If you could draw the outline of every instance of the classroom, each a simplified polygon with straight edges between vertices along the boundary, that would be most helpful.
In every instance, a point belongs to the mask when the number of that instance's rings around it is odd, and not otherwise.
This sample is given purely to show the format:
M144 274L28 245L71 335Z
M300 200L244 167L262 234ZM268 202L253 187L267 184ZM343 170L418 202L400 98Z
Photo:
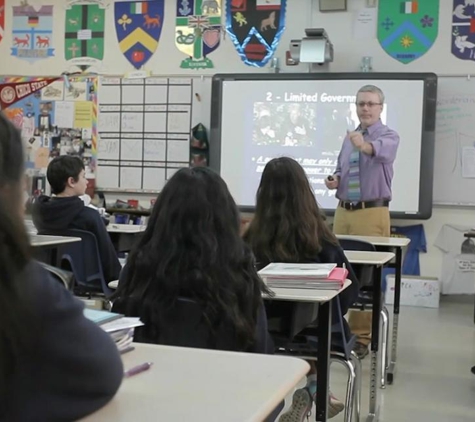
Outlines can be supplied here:
M49 336L65 336L49 353L51 337L33 340L46 345L36 359L49 355L44 370L51 370L53 358L67 352L73 357L51 377L51 397L23 389L20 377L39 382L39 372L21 373L13 394L28 394L32 413L20 412L1 398L10 390L10 350L1 351L10 334L21 348L21 321L9 308L0 329L0 421L58 420L109 421L143 420L256 421L395 421L467 422L475 419L475 136L472 127L475 116L475 0L143 0L0 0L0 112L0 202L8 201L15 150L5 145L16 140L8 121L19 129L22 148L21 194L26 211L22 216L31 251L23 253L23 229L15 233L17 216L0 205L0 218L13 224L0 224L0 266L12 272L0 277L0 297L15 277L54 309ZM61 303L73 313L85 305L84 316L70 325L91 352L77 352L67 346L68 328L59 323ZM67 387L73 400L62 402L58 386L73 365L83 369L84 379ZM88 358L101 367L103 381L93 402L84 401L95 378L83 366ZM47 321L45 309L28 296L0 299L0 303L27 306ZM3 243L17 238L23 261ZM35 402L39 397L53 400L54 413ZM312 193L312 212L304 213L307 190ZM56 282L43 291L35 284L45 278ZM297 254L308 244L316 259ZM303 191L298 187L300 171L306 176ZM254 290L240 286L251 280ZM167 305L153 310L153 301Z

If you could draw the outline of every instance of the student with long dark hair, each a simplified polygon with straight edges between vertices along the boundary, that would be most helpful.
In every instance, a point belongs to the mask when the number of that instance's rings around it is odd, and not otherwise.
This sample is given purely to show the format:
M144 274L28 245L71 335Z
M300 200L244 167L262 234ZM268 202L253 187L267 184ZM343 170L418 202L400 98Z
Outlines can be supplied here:
M339 295L341 310L344 315L358 296L358 282L336 238L328 227L316 201L315 197L303 168L293 159L281 156L268 162L263 172L256 198L256 211L253 219L244 235L245 240L253 250L260 269L272 262L303 263L335 263L340 267L345 266L349 271L349 277L352 281L352 285ZM307 381L307 387L294 393L293 405L289 411L281 417L280 421L303 421L311 407L312 398L316 393L316 375L314 365ZM329 413L332 417L343 410L343 403L330 395ZM339 317L335 306L333 318L335 323Z
M168 182L158 197L143 237L132 251L121 275L113 309L128 315L140 317L145 326L136 330L135 341L183 346L258 352L272 352L272 345L268 344L267 323L261 295L266 289L256 272L253 256L249 248L240 237L240 222L238 209L222 178L208 168L185 168L178 171Z
M77 300L58 282L54 280L31 258L29 242L23 219L23 160L22 141L18 130L0 112L0 330L0 422L23 421L49 422L77 420L100 408L111 399L121 384L123 369L118 351L108 334L84 317L82 303Z

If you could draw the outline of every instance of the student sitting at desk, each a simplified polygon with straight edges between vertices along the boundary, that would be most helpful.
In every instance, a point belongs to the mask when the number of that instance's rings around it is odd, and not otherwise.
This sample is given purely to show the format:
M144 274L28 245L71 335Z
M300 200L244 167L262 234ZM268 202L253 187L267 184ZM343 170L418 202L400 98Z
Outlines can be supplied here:
M327 226L318 205L303 168L293 159L281 156L268 162L263 172L256 199L256 211L253 219L244 235L244 239L251 246L260 269L272 262L303 263L334 263L341 267L345 266L349 271L349 277L352 281L352 285L339 295L340 304L343 315L347 312L350 305L358 298L358 282L336 238ZM307 379L307 388L298 390L294 395L292 406L288 412L281 417L280 421L304 421L311 408L312 399L316 394L316 373L314 363L310 362L312 369ZM344 409L344 404L330 394L329 416L333 417ZM335 323L342 316L336 315L337 309L335 305L333 319Z
M273 344L267 332L267 321L261 293L268 291L256 272L252 253L240 237L240 222L238 209L222 178L208 168L182 168L170 179L158 197L142 239L131 252L120 278L113 310L129 316L140 317L145 326L136 329L134 341L178 346L261 353L273 353ZM282 403L266 420L274 420L282 407Z
M238 209L224 181L209 168L180 169L167 183L157 199L142 239L131 252L120 277L113 309L117 312L140 317L145 326L136 329L135 341L162 344L264 353L273 351L273 345L268 343L267 322L261 295L266 289L256 272L252 254L239 235L240 222ZM188 327L185 314L196 312L200 315L197 320L191 319Z
M59 156L51 161L47 170L47 177L54 197L40 196L33 207L33 221L39 232L59 231L70 229L78 229L93 233L96 238L104 276L106 282L119 279L121 267L113 245L101 216L97 211L87 206L80 197L85 194L88 182L85 176L85 168L81 158L73 156Z
M24 214L22 194L23 159L22 142L19 131L0 113L0 336L0 422L53 422L77 420L104 406L114 395L120 386L123 376L123 366L116 346L107 333L83 316L83 303L76 299L58 282L52 279L40 265L31 260L29 242L23 222Z

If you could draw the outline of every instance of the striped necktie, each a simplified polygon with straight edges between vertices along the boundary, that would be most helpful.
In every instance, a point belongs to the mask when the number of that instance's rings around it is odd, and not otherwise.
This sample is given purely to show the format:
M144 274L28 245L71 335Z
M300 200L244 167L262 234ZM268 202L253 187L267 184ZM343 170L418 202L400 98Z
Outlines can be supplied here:
M360 151L354 147L350 155L349 164L348 192L348 200L351 202L358 202L361 200L360 179ZM363 136L367 135L367 130L360 131Z

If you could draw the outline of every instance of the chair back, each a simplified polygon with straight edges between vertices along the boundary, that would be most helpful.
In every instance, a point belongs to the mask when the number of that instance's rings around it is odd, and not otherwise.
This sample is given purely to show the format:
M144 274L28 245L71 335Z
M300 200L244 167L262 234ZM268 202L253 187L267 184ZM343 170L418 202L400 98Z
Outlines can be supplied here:
M81 242L74 242L61 245L60 252L60 266L64 269L70 269L74 275L77 287L88 292L101 292L107 297L111 296L113 292L108 286L104 278L100 256L96 238L94 234L87 231L76 229L67 229L63 230L53 230L43 231L39 234L73 237L77 237L81 238Z
M150 313L143 301L131 297L123 299L119 298L114 301L112 311L131 317L140 317L145 326L135 328L134 341L139 342L173 346L235 351L239 350L236 339L234 328L227 321L222 321L211 329L204 319L202 307L196 301L186 298L180 298L163 313L163 320L150 322Z
M53 278L63 284L66 289L71 291L74 288L75 282L74 274L72 272L61 269L47 264L43 262L38 262L44 269L48 271Z

